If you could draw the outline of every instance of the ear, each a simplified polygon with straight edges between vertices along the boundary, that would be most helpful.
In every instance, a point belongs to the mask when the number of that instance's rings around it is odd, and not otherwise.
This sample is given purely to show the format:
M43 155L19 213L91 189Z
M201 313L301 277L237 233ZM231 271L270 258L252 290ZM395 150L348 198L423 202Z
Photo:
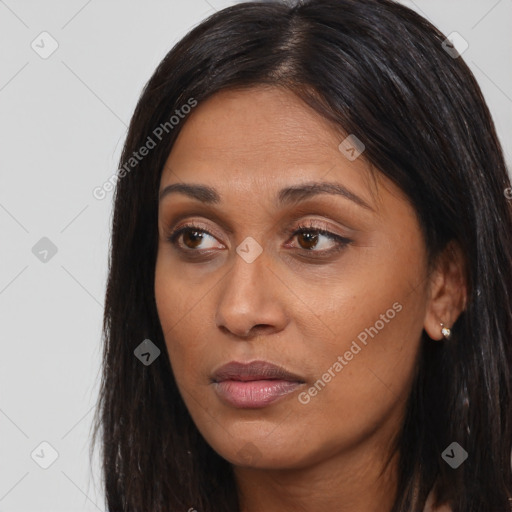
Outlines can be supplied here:
M467 301L466 263L464 255L459 245L454 241L450 241L438 257L433 271L429 279L428 289L429 293L424 322L424 328L430 338L436 340L442 340L441 323L446 327L451 328L459 316L461 312L465 310Z

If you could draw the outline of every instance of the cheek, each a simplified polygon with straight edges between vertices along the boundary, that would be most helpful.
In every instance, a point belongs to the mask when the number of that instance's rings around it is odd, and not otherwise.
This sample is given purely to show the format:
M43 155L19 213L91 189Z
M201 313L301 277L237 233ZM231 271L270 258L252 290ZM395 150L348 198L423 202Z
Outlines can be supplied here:
M390 393L398 395L409 386L422 329L421 319L422 309L422 297L412 296L404 297L404 293L375 289L373 296L353 294L340 300L341 306L331 311L323 311L322 323L329 327L327 335L321 337L305 324L301 326L302 333L308 333L305 338L315 342L309 349L315 362L315 374L320 381L318 395L338 403L342 397L344 402L343 410L350 403L357 409L371 408L370 403L378 403Z
M156 307L175 380L186 402L189 395L196 399L187 405L193 407L194 403L203 401L201 394L209 383L208 372L212 369L211 354L212 333L215 327L213 323L211 300L211 295L214 291L215 281L195 273L187 273L170 258L160 252L156 263L154 287ZM207 316L206 311L211 312Z
M381 428L388 432L398 428L405 403L412 385L421 331L419 316L421 309L421 296L404 296L397 290L387 290L375 289L371 296L353 294L344 300L344 306L326 314L323 318L335 335L309 347L307 360L313 361L315 377L308 386L297 398L299 404L296 417L301 419L300 424L290 424L288 434L299 437L306 432L317 432L313 445L322 452L352 447L356 441L366 438ZM310 341L319 340L310 332Z
M195 324L190 319L195 305L187 298L191 295L182 279L178 279L171 265L166 262L165 258L159 257L156 264L155 277L155 299L157 310L173 372L179 385L190 372L187 367L192 366L193 356L199 341L194 331ZM196 307L198 301L196 296Z
M306 349L314 363L315 381L301 397L304 415L314 423L322 416L326 417L329 428L342 432L356 432L375 428L395 406L406 399L412 384L422 331L425 311L425 281L421 239L416 239L409 246L388 244L386 251L375 254L368 248L365 258L359 257L359 266L354 264L341 281L328 289L328 293L316 290L316 307L320 314L315 322L308 322L305 316L298 316L299 329L311 343ZM333 414L326 415L326 410Z

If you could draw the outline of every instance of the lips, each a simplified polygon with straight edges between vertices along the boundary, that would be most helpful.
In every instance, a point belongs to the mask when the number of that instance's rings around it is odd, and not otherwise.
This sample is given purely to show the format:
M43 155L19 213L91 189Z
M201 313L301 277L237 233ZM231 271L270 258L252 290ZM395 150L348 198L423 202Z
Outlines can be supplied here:
M278 399L293 392L305 382L300 376L288 371L281 367L265 361L254 361L250 363L244 363L233 361L216 370L212 376L212 383L215 390L220 399L227 404L239 408L259 408L264 407Z

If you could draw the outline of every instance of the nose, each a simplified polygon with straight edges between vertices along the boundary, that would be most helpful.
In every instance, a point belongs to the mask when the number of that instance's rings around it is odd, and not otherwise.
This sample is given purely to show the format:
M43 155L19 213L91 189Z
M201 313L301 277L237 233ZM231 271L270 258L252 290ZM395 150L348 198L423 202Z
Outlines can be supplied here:
M269 260L264 251L250 264L236 253L232 268L222 281L223 285L219 293L216 311L216 325L222 330L244 339L258 335L275 333L284 329L288 321L285 307L286 293L290 293L286 287L277 276L269 264Z

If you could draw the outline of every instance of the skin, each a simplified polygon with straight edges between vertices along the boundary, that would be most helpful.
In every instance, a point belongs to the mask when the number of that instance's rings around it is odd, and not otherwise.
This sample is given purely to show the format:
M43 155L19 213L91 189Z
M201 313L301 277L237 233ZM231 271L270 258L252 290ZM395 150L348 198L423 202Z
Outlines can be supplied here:
M159 191L174 183L190 183L214 186L222 200L209 205L180 193L167 194L159 204L159 242L155 276L156 303L173 372L183 398L198 429L216 452L233 464L243 512L268 512L336 510L342 512L390 511L396 494L396 453L385 467L392 440L402 424L405 403L413 382L422 331L426 330L434 343L442 339L440 321L450 328L465 305L462 255L455 245L441 257L433 273L428 272L425 244L414 210L401 191L378 171L374 180L363 154L351 162L338 148L345 135L291 93L280 88L259 86L248 90L221 91L197 107L184 123L163 170ZM209 378L214 370L229 361L251 361L259 359L273 362L302 377L305 383L292 393L261 409L239 409L220 401ZM299 394L310 389L349 348L358 335L382 318L395 302L403 307L361 349L306 405L298 400ZM370 205L367 209L340 195L320 194L293 205L277 206L275 202L279 189L312 181L339 182ZM313 243L305 234L290 235L303 222L317 229L324 229L352 240L338 252L323 258L314 256L337 245L322 233ZM210 233L198 239L183 235L177 240L188 254L182 253L166 238L188 222ZM262 253L250 264L235 251L250 236L261 246ZM193 261L189 255L203 249L203 256ZM176 222L177 214L188 215Z

